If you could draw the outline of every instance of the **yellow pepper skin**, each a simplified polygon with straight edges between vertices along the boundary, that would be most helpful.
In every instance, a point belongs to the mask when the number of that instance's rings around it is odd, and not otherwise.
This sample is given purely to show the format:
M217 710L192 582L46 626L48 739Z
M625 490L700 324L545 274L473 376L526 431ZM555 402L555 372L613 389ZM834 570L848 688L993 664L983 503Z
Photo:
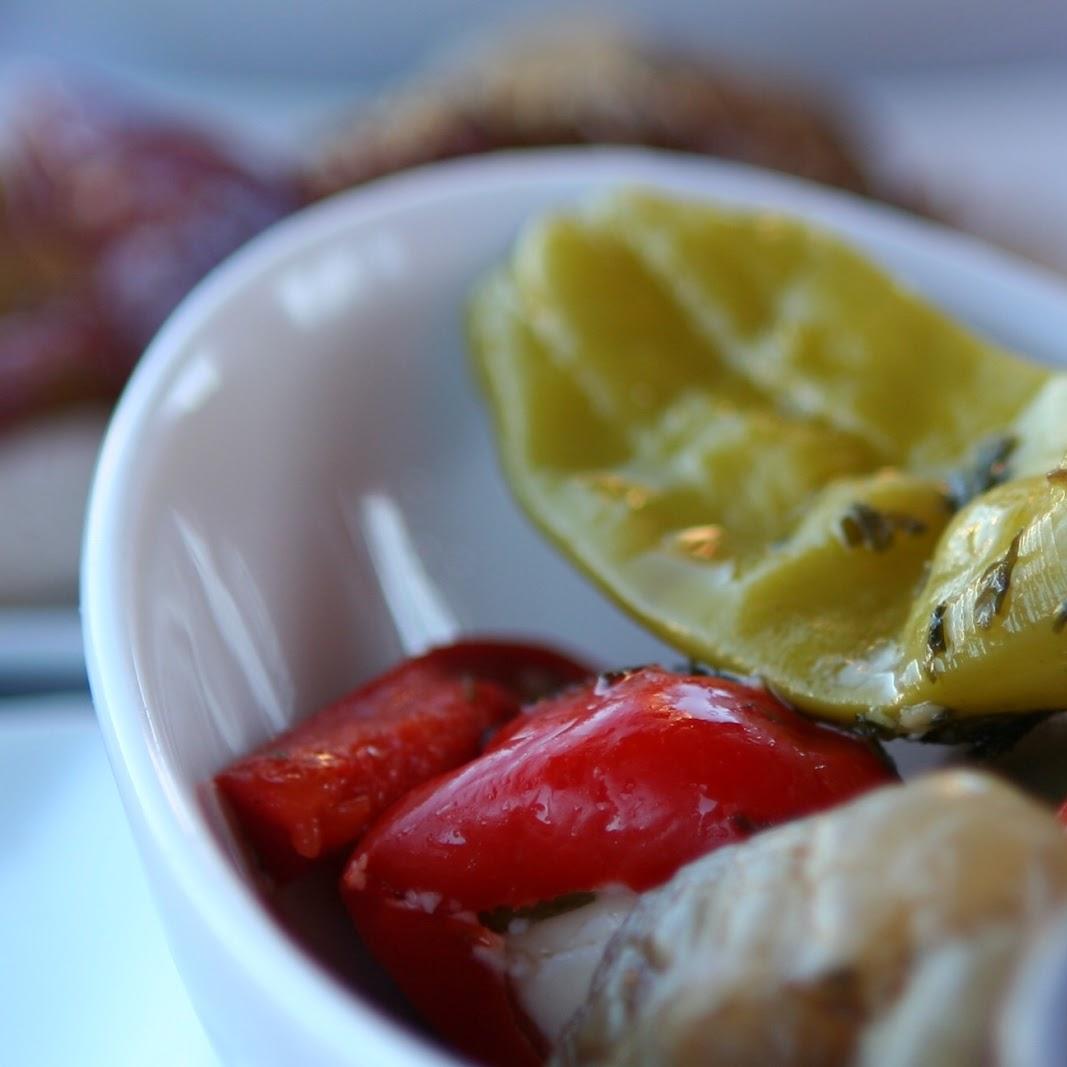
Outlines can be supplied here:
M622 606L682 653L717 666L758 675L810 714L846 723L865 722L886 733L920 735L967 718L1067 707L1067 472L1057 473L1067 451L1067 378L1021 360L971 335L839 241L800 222L764 214L739 214L635 191L616 194L578 213L539 221L522 236L509 263L478 288L469 315L473 360L489 401L505 472L520 503L550 538Z

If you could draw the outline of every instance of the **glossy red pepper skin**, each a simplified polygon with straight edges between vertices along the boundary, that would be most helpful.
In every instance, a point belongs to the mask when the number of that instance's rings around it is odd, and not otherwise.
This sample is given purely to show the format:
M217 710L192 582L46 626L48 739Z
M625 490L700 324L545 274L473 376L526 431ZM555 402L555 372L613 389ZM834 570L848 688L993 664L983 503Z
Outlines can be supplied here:
M684 863L716 847L746 838L756 830L824 808L897 777L880 754L863 742L807 720L765 691L714 677L682 675L650 667L607 682L604 677L548 699L497 735L482 757L440 780L412 792L373 829L355 859L370 893L432 892L475 912L499 906L521 906L619 882L639 892L663 881Z
M875 747L805 719L764 690L714 676L675 674L653 667L594 679L542 702L499 732L480 758L411 792L375 825L350 862L343 879L342 891L361 935L372 947L389 940L380 923L397 924L397 911L419 911L421 927L502 907L524 907L571 893L619 883L639 891L663 882L687 861L766 827L831 806L897 776ZM490 1064L509 1063L484 1043L485 996L463 998L455 986L504 980L489 966L480 981L450 977L449 964L435 961L426 944L408 958L393 945L381 959L421 1013L432 1020L446 985L450 999L448 1037L463 1051ZM507 1019L495 1018L494 1029L507 1031Z
M268 874L283 880L299 874L315 861L353 846L375 818L412 788L477 756L489 731L515 717L526 700L589 676L588 668L549 649L498 642L462 642L407 661L308 718L222 771L216 778L217 787Z
M361 926L368 949L395 980L403 993L443 1042L462 1051L476 1062L512 1067L539 1067L547 1048L515 1002L499 968L503 967L503 937L487 929L470 913L457 915L433 914L418 906L381 897L366 902Z
M1057 817L1062 824L1067 828L1067 801L1064 801L1057 811Z

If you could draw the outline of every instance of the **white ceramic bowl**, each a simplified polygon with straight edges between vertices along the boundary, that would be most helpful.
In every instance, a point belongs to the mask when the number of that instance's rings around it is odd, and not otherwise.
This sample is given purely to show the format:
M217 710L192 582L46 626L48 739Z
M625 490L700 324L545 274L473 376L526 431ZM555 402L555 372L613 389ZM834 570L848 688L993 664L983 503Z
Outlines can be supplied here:
M1067 351L1067 294L1053 279L970 240L855 199L741 167L639 152L570 150L463 161L384 181L304 212L267 233L210 276L170 319L134 375L108 433L92 497L83 566L83 606L89 673L102 728L179 968L225 1062L423 1065L454 1062L392 1020L344 981L372 981L324 903L321 922L284 925L265 907L204 784L225 762L398 656L459 631L528 633L557 640L604 662L635 662L658 649L543 544L513 507L498 474L483 414L467 373L462 330L465 297L474 278L503 256L524 220L604 188L634 182L750 207L769 207L811 218L843 233L917 288L988 335L1039 358L1056 361Z

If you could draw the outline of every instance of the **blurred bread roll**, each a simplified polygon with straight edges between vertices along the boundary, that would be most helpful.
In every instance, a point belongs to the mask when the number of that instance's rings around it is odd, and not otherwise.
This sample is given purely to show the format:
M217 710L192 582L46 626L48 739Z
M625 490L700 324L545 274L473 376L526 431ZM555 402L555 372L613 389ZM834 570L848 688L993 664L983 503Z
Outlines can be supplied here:
M307 173L308 194L316 198L397 170L442 159L506 148L588 144L640 145L715 156L775 169L861 193L870 193L872 184L839 116L807 94L723 70L720 62L642 43L609 27L563 25L506 42L446 71L428 74L374 103L335 135Z

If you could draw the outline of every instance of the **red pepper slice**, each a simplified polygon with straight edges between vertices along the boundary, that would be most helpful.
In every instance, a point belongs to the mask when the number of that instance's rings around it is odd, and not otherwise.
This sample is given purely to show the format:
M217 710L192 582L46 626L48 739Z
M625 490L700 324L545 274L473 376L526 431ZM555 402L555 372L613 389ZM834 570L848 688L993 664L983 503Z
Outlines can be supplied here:
M1067 828L1067 801L1064 801L1057 811L1057 817L1062 824Z
M367 947L384 968L392 974L408 1000L419 1009L424 1020L445 1043L460 1048L475 1061L517 1067L538 1067L546 1050L535 1030L529 1025L499 973L503 965L503 938L480 924L473 915L436 915L416 906L383 898L367 901L363 926Z
M527 700L589 676L587 667L545 648L499 642L463 642L405 662L315 714L219 773L215 782L267 872L282 880L301 873L314 861L354 845L376 817L410 789L477 756L488 731L514 717Z
M341 888L360 933L372 947L390 941L382 919L395 926L399 910L418 911L422 928L499 908L525 907L573 893L621 884L640 891L665 881L685 862L772 825L836 804L897 776L874 746L803 718L766 691L722 678L670 673L656 667L600 677L544 701L501 731L480 758L411 792L374 826L349 864ZM441 997L449 997L448 1035L461 1050L490 1064L510 1062L486 1051L481 1036L491 1011L481 990L487 980L507 985L498 970L474 960L455 972L452 949L435 961L433 941L427 938L410 956L394 943L380 957L421 1014L441 1025L436 1005ZM493 1016L493 1028L506 1030L510 1017ZM485 973L476 980L469 971L480 964Z

